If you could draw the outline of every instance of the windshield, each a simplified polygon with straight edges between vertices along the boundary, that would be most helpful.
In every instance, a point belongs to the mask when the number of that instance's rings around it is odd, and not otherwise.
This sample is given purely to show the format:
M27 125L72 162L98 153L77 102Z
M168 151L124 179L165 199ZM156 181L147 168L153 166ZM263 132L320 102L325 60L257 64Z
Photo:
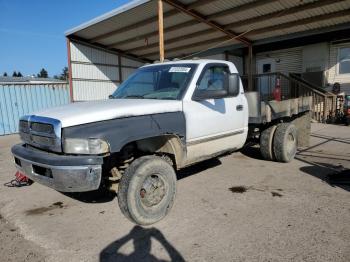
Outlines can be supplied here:
M182 95L186 89L190 81L197 66L196 64L167 64L163 65L159 65L142 68L139 69L117 88L117 90L112 94L111 98L120 98L159 99L167 99L172 100L181 99Z

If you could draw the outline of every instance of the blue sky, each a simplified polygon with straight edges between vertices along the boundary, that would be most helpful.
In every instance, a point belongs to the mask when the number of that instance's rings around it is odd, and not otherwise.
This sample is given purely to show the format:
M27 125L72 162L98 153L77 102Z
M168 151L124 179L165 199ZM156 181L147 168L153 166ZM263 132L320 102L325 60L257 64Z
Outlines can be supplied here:
M11 76L14 70L20 71L23 75L36 74L43 68L47 70L50 76L61 73L63 67L67 65L67 56L66 41L64 35L65 31L122 5L131 1L123 0L0 0L0 77L5 71Z

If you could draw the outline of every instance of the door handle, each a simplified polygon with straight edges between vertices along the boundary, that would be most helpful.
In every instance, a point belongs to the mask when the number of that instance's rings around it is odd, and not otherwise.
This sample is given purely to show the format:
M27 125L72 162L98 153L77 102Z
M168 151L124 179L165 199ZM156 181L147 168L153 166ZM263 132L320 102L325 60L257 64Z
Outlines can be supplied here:
M237 111L242 111L243 109L243 105L237 105L236 108Z

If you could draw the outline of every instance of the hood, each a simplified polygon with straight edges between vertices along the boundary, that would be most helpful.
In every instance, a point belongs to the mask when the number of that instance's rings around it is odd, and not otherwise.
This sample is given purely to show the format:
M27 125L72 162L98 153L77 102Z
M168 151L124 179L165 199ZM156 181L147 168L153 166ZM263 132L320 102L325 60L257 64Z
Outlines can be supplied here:
M119 118L136 116L163 113L182 111L182 101L173 100L138 99L137 99L109 99L109 100L82 102L78 102L63 106L52 108L42 111L33 113L32 115L56 119L61 121L62 127L66 127L95 122Z

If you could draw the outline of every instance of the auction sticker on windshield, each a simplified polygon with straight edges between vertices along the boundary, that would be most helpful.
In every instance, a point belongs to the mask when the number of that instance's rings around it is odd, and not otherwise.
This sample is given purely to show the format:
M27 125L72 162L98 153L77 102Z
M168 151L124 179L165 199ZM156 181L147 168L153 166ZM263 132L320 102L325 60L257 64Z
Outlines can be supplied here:
M187 73L192 69L189 67L171 67L169 70L170 73Z

